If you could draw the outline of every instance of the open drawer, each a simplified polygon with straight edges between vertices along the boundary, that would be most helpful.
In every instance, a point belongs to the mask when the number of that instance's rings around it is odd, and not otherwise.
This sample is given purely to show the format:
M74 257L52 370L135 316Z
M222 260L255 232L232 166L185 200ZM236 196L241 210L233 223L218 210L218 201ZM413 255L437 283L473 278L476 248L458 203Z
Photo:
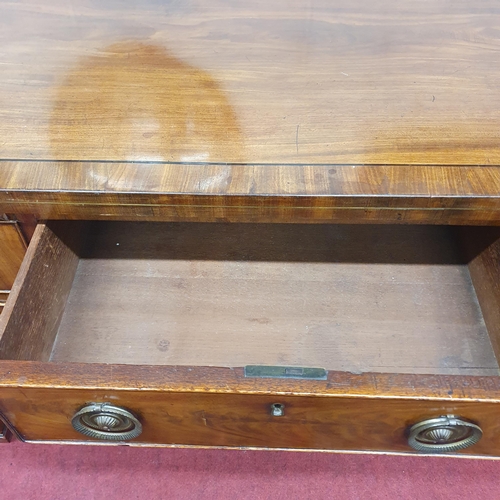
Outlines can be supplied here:
M500 317L499 262L500 248L499 229L425 226L230 224L99 222L51 222L38 226L0 320L0 415L21 439L32 441L86 441L143 444L412 452L409 442L421 452L453 452L476 455L500 455L500 382L498 365Z

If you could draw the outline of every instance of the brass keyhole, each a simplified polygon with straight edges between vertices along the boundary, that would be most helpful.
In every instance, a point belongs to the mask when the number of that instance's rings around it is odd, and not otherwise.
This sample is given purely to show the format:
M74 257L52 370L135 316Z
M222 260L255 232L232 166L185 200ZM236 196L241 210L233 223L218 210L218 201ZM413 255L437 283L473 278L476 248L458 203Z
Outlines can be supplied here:
M284 416L284 411L285 407L283 404L279 403L275 403L271 405L271 414L276 417L279 417Z

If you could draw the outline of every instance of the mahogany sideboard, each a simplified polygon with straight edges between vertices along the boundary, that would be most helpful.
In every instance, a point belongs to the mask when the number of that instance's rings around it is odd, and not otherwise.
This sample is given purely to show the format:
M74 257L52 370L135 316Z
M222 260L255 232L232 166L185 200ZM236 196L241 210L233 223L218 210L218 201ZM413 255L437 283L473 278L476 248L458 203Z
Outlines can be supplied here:
M144 445L289 449L500 456L500 147L500 7L495 1L413 2L406 0L217 1L42 1L0 2L0 215L0 276L18 274L13 283L1 284L4 305L0 320L0 417L17 438L31 442L73 442Z

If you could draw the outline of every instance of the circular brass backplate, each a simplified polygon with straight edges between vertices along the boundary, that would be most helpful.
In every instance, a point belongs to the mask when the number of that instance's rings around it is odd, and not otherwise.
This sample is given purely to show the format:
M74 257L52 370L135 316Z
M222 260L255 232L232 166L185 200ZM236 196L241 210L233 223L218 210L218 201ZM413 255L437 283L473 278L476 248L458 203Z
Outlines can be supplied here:
M418 451L430 453L443 453L457 451L471 446L477 443L482 437L482 431L479 426L465 419L451 415L447 415L422 421L414 425L410 428L408 442L411 447Z
M77 431L92 438L104 440L119 441L129 440L138 437L142 432L142 425L135 415L128 410L108 403L92 403L85 406L75 413L72 419L73 428Z

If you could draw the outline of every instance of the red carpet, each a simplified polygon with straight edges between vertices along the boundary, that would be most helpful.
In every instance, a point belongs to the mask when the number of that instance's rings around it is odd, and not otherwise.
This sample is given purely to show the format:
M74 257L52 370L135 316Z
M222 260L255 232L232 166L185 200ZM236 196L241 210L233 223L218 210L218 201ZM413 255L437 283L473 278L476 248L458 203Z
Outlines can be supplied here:
M208 450L78 446L30 445L14 442L6 445L0 445L1 467L0 499L5 500L139 499L143 500L164 499L271 499L275 500L316 499L388 499L392 500L467 499L500 500L499 478L500 474L500 461L415 457L403 457L287 452Z

